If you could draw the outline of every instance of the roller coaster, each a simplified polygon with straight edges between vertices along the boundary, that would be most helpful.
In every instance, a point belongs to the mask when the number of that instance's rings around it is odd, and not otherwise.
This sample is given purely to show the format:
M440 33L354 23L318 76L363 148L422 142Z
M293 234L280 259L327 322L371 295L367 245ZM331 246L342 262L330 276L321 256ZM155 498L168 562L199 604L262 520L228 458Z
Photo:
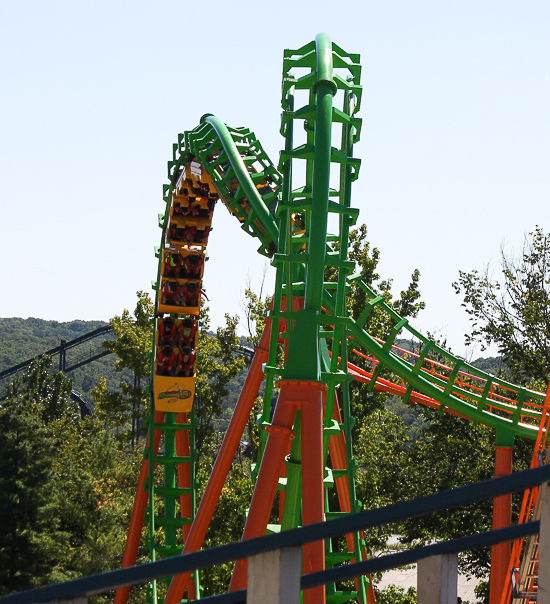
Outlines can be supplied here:
M511 452L516 435L533 439L541 449L548 422L548 396L483 373L422 335L363 282L348 254L350 229L355 225L360 211L351 205L351 187L359 175L360 161L352 153L361 132L361 121L357 116L362 99L360 55L347 53L324 34L297 50L285 50L283 59L281 132L285 143L276 168L253 133L248 128L231 128L211 114L204 115L197 127L178 136L168 168L169 183L163 187L164 212L158 216L163 235L157 253L156 309L151 368L152 379L149 430L122 566L135 565L144 526L150 560L200 550L225 481L262 384L265 379L259 452L254 474L254 490L242 536L243 540L361 510L356 495L349 386L352 379L364 382L370 390L396 393L406 402L423 404L494 428L496 436L496 475L511 472ZM194 410L197 346L206 252L216 205L223 205L240 222L242 230L259 241L258 252L269 258L275 270L274 300L243 388L200 502L196 495ZM329 539L303 547L303 574L367 557L363 534L348 534L344 551ZM371 604L376 600L369 577L357 577L354 585L345 589L335 584L303 591L304 604L357 602ZM170 604L200 599L200 579L197 572L172 577L164 585L150 584L149 602ZM510 549L506 544L492 548L491 603L500 602L509 571ZM353 287L365 293L365 308L358 318L349 316L346 301ZM393 327L384 342L368 333L374 316L387 318ZM510 523L510 500L501 497L495 504L494 528ZM246 586L246 559L237 562L227 591L236 591ZM129 587L117 590L115 604L127 604ZM400 340L415 340L416 353L397 346ZM278 492L277 523L271 523ZM337 228L328 234L329 215ZM334 488L338 497L327 497ZM337 499L336 510L328 504Z

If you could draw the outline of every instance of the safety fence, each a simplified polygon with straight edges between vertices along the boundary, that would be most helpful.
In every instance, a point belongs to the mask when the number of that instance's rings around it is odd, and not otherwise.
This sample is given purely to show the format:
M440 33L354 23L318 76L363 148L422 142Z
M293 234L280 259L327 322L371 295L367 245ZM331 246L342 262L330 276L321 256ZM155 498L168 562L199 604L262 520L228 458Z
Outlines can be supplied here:
M69 600L83 602L88 596L107 592L124 586L142 584L157 579L246 558L249 560L248 589L202 598L209 604L264 604L268 601L274 604L299 604L300 590L390 569L437 557L441 560L460 552L523 538L538 533L540 546L538 604L550 604L550 464L528 470L416 499L278 533L157 561L0 597L0 604L36 604ZM301 548L303 544L330 538L384 524L391 523L473 503L537 485L541 485L543 508L540 521L533 521L479 534L468 535L455 539L335 567L301 576L300 565ZM441 594L438 600L445 604L452 601L452 587L446 587L449 595ZM448 566L439 563L440 571L448 573ZM456 584L453 598L456 603Z

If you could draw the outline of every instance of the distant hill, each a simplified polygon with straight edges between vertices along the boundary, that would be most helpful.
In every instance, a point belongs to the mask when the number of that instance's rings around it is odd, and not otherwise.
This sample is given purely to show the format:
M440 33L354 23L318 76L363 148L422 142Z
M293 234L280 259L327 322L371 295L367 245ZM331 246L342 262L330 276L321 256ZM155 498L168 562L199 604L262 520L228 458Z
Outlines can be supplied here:
M51 321L35 318L0 318L0 371L9 368L29 359L42 354L46 351L60 345L61 340L69 341L108 324L101 321L86 321L76 320L68 322ZM114 369L115 355L108 355L102 358L69 372L68 376L73 378L75 389L86 395L97 385L100 377L106 377L110 387L114 387L121 381L132 380L132 375L117 374ZM89 357L101 351L101 342L109 336L105 336L83 344L67 352L67 363L71 364L71 359L78 355L78 359ZM59 364L58 358L53 360L52 369L57 371Z
M493 357L480 358L472 362L471 365L485 372L502 379L509 379L509 371L507 366L502 357Z
M35 318L24 319L20 318L0 318L0 370L6 369L59 345L62 339L68 341L108 324L100 321L83 321L77 320L63 323Z

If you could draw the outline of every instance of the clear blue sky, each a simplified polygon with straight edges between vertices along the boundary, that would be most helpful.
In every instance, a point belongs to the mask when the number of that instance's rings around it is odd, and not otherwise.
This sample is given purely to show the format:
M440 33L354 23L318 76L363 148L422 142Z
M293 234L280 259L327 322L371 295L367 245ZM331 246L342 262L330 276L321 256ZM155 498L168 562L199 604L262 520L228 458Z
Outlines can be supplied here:
M253 129L276 164L281 143L279 133L282 49L300 47L322 30L347 51L360 53L363 67L363 137L355 152L364 162L353 196L372 243L382 251L381 275L394 278L396 289L404 288L414 267L421 271L421 289L427 305L415 327L446 335L453 350L463 354L463 336L469 325L451 286L460 269L469 270L497 260L501 243L518 250L525 233L538 224L548 230L550 191L550 4L546 1L477 1L241 2L46 1L24 1L0 3L0 49L2 80L0 135L0 189L2 216L0 223L0 317L31 316L54 320L107 319L135 305L135 291L149 288L157 270L152 248L160 243L156 215L164 210L161 195L172 145L178 133L195 127L203 113L214 113L229 124ZM247 279L257 287L266 263L255 252L257 246L220 207L216 213L205 282L211 301L213 326L223 321L223 312L238 313Z

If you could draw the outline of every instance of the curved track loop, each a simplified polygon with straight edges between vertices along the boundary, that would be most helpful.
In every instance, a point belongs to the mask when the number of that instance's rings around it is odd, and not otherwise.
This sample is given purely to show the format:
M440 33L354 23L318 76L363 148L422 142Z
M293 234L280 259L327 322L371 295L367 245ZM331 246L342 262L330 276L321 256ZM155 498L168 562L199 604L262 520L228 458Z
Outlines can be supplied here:
M168 163L168 173L171 183L164 186L164 198L169 204L180 173L191 157L196 158L209 175L221 198L228 209L239 221L243 229L250 235L259 239L261 244L258 252L270 256L276 251L278 228L274 217L278 200L277 192L281 184L281 176L268 158L260 144L251 131L245 128L230 128L213 115L205 115L201 120L201 125L191 131L178 135L178 143L174 144L173 160Z
M361 345L370 353L360 358L370 376L367 380L375 389L385 382L402 384L399 390L405 401L430 399L429 406L437 405L472 420L510 431L516 435L536 439L545 395L494 377L476 368L442 348L412 327L356 276L352 275L347 280L348 287L353 281L366 293L369 300L363 313L357 321L347 317L345 326L353 346ZM183 159L186 153L195 153L212 161L202 165L210 175L224 203L230 212L237 217L248 234L260 240L262 253L271 254L277 249L278 227L270 207L276 206L280 184L280 175L266 157L259 143L247 129L228 129L213 117L207 117L205 124L185 136L190 145L179 149L178 156ZM368 334L368 318L376 310L390 316L393 326L390 337L385 343ZM332 292L333 283L325 283L326 288L323 294L323 305L329 316L334 312L336 301ZM394 345L395 340L413 340L417 345L417 352L413 353ZM256 165L256 161L265 169L259 172L243 167ZM263 197L260 193L261 187L269 187L268 194ZM383 369L389 370L393 377L384 376ZM239 184L235 186L235 177Z

